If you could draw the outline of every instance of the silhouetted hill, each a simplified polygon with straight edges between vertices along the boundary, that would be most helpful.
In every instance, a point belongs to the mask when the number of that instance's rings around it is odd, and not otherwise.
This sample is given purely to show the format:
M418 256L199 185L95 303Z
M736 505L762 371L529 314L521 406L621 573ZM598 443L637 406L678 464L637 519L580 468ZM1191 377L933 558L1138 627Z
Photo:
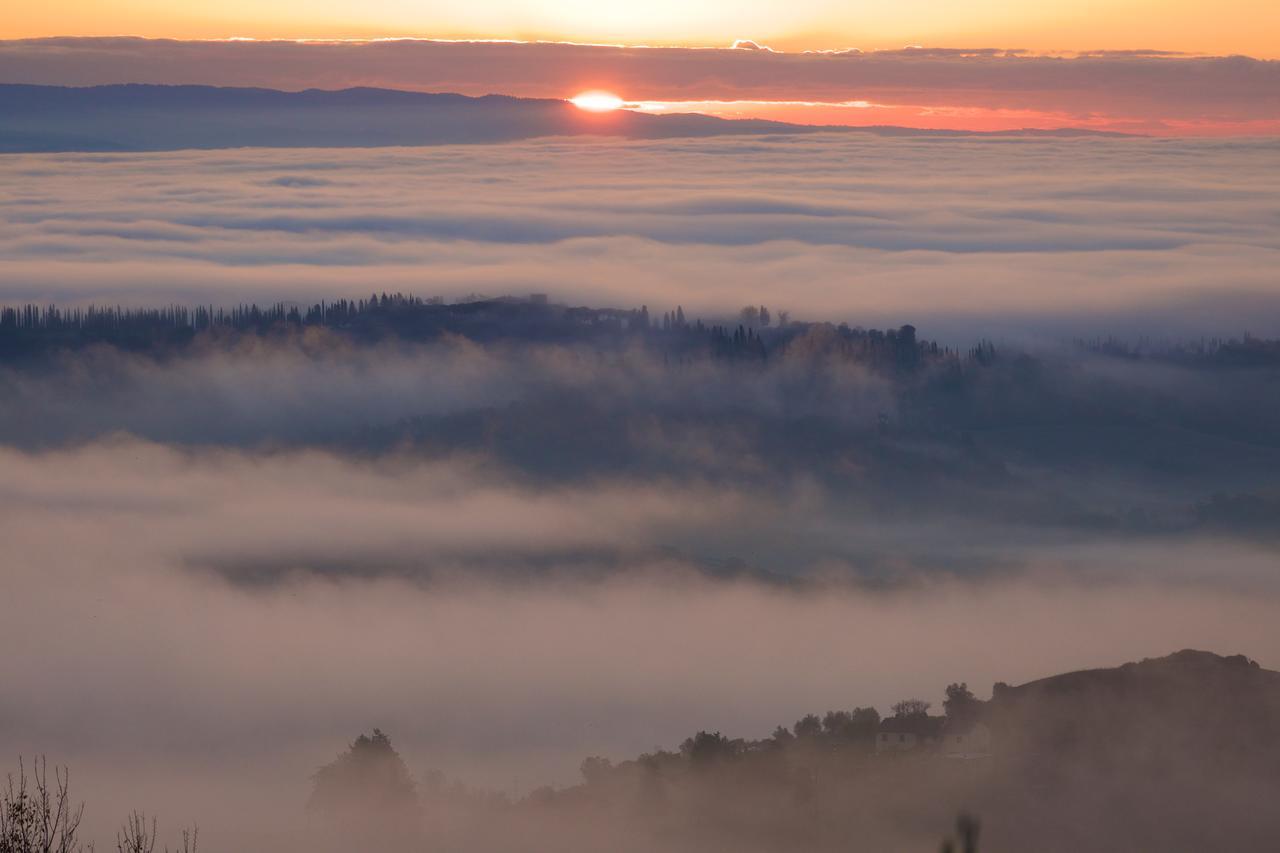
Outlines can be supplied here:
M1191 683L1203 685L1208 682L1220 687L1240 688L1244 687L1280 690L1280 672L1262 669L1258 663L1241 654L1225 656L1206 651L1185 649L1160 658L1150 658L1112 668L1075 671L1039 679L1019 686L1001 688L1000 702L1016 703L1038 697L1065 699L1104 692L1116 698L1149 689L1184 689Z
M896 721L932 723L930 740L912 743L909 750L882 750L875 742L879 713L873 708L808 715L789 728L780 726L772 737L757 741L735 740L714 734L716 756L723 761L742 759L746 768L753 756L779 750L802 750L809 741L820 744L824 762L837 744L849 751L843 760L861 759L872 751L884 761L908 754L941 759L956 751L947 749L949 736L966 733L974 723L985 723L993 729L989 752L1005 770L1026 764L1046 770L1103 755L1118 769L1140 769L1144 751L1167 756L1174 764L1211 754L1222 764L1244 769L1253 766L1255 758L1274 754L1280 744L1280 672L1267 670L1243 655L1222 656L1212 652L1187 649L1169 655L1110 668L1071 672L1047 677L1018 686L996 683L991 700L981 702L959 686L965 700L946 710L946 717L915 716L894 706L898 716L884 718L886 724ZM685 760L694 760L690 745L710 736L703 731L680 747ZM870 726L850 726L861 715L870 715ZM914 731L910 726L891 731Z
M986 716L1005 739L1005 750L1029 756L1160 764L1169 761L1185 762L1188 758L1249 765L1274 759L1280 745L1280 673L1264 669L1243 655L1225 656L1188 649L1163 657L1111 668L1073 672L1049 677L1015 687L996 685Z
M0 84L0 152L107 151L142 151L244 147L368 147L500 142L550 136L611 135L632 138L694 137L733 134L803 133L854 129L807 126L764 120L730 120L699 114L654 115L625 110L603 113L588 113L563 100L412 92L371 88L290 92L258 88L136 84L75 87ZM880 127L862 129L882 135L966 135L954 132ZM1035 135L1082 135L1081 131L1037 131Z
M871 707L809 715L761 740L743 740L701 730L673 752L659 750L619 764L595 756L583 762L583 785L526 799L525 810L555 806L587 823L612 810L646 804L632 831L662 833L664 850L924 850L920 827L945 825L948 816L966 810L982 815L987 850L999 851L1272 850L1277 824L1273 803L1280 780L1275 771L1280 676L1244 657L1185 650L1163 657L1110 668L1060 674L1016 687L997 685L993 699L983 704L972 697L947 709L947 717L899 715L883 721ZM955 746L969 733L981 730L977 723L987 723L992 738ZM916 740L877 739L877 732L916 732Z

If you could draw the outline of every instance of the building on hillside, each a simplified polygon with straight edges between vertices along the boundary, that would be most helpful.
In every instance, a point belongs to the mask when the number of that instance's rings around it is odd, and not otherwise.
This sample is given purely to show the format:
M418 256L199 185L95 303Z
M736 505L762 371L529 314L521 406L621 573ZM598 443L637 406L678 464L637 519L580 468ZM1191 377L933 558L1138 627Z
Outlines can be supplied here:
M944 717L920 714L886 718L880 724L876 738L876 753L901 751L909 751L938 745L946 721Z

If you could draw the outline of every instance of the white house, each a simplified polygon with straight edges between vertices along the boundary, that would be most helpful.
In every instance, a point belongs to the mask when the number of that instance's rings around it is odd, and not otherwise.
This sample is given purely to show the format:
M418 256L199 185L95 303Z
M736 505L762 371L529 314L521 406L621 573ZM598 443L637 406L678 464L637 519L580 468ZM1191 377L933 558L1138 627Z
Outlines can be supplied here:
M945 718L918 714L886 718L881 722L877 733L875 745L877 753L914 750L923 747L937 746L945 723Z
M923 715L890 717L882 721L877 732L875 744L875 753L901 752L925 749L948 758L965 759L986 758L992 753L992 731L986 723L979 721L960 723L946 718Z

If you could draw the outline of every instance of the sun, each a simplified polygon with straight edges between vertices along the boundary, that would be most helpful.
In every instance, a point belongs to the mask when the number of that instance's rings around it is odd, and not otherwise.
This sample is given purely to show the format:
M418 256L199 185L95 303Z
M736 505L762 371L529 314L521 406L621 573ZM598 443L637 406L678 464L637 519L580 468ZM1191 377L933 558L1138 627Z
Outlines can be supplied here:
M593 90L580 93L569 100L572 104L581 109L593 112L607 112L622 108L625 103L622 98L610 92L598 90Z

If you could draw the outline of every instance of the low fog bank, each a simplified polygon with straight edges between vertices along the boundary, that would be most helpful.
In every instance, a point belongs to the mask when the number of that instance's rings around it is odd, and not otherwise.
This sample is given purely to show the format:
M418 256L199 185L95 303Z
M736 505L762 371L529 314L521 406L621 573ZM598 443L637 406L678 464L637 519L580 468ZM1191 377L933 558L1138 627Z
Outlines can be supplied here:
M809 712L889 705L907 696L940 702L944 685L965 680L985 699L991 685L1193 647L1246 652L1272 667L1280 657L1280 593L1273 545L1200 534L1172 537L1033 536L923 516L892 526L862 520L812 485L769 490L707 479L611 477L554 482L521 474L483 454L431 457L407 450L355 455L324 448L264 449L164 445L119 437L44 451L0 450L0 539L5 545L0 645L22 651L7 658L0 704L0 755L43 753L73 768L78 794L89 802L85 829L106 840L130 807L159 814L163 832L198 821L203 849L317 850L334 837L304 811L313 772L374 725L388 731L428 800L429 849L692 850L848 849L853 838L876 850L934 849L959 808L985 808L991 849L1019 849L1043 827L1009 826L1023 789L897 765L884 774L820 777L807 801L791 775L673 783L655 819L642 796L528 795L543 785L572 786L587 755L621 761L678 744L700 729L755 739ZM1062 823L1109 809L1090 767L1073 800L1043 799L1030 804ZM1208 777L1234 809L1259 790L1233 770ZM886 557L877 567L821 555L878 537ZM808 566L806 581L783 583L761 571L771 542L778 566ZM937 572L941 554L971 549L965 572ZM1224 817L1207 807L1178 811L1215 827ZM935 541L937 559L902 549L912 539ZM515 805L452 787L455 783L521 800ZM773 815L768 834L753 834L760 815ZM1173 795L1162 783L1131 796ZM725 570L731 554L750 569Z
M446 744L466 742L472 768L483 767L485 751L586 747L596 733L642 750L692 724L758 731L794 707L833 703L856 683L863 701L884 704L903 692L933 695L948 678L981 684L1110 660L1117 648L1153 655L1181 645L1246 650L1268 663L1279 652L1270 626L1279 590L1270 548L1217 541L1028 543L1019 547L1017 572L994 560L961 576L933 576L906 562L870 588L840 564L798 586L711 576L697 564L653 549L669 535L713 543L764 526L805 525L806 508L789 499L651 484L532 490L471 462L433 463L398 457L353 462L321 452L178 451L129 440L33 455L3 451L0 533L6 545L5 643L37 651L10 659L4 705L9 731L52 753L63 737L80 748L203 750L201 738L228 739L269 751L278 737L307 739L377 723L414 740L441 726ZM259 582L227 567L273 566ZM833 522L819 513L794 541ZM357 570L391 563L402 571Z
M712 581L680 565L647 566L594 582L492 583L461 579L425 586L402 580L296 576L268 587L236 585L186 567L183 554L206 538L287 540L270 518L252 530L253 503L235 520L174 499L94 510L50 498L7 505L1 518L10 593L0 602L0 643L25 652L8 659L0 711L0 755L43 753L72 766L91 830L103 839L130 807L157 812L168 829L198 821L206 849L318 850L304 806L313 772L374 724L388 731L427 796L432 850L793 849L797 829L811 850L834 849L853 837L878 850L933 849L958 808L985 808L993 831L1021 840L1034 828L1008 826L1010 800L976 783L960 766L895 766L874 775L819 777L805 801L799 776L693 781L666 790L672 826L646 812L645 792L625 787L599 808L581 794L486 817L485 798L452 789L454 782L520 799L543 785L572 786L587 755L622 762L705 730L756 739L811 712L874 706L885 715L899 698L920 697L940 706L943 686L963 679L984 699L995 681L1020 683L1049 673L1116 662L1118 648L1134 658L1184 646L1247 651L1267 664L1280 658L1274 623L1280 615L1280 590L1272 583L1245 591L1217 582L1235 569L1235 554L1217 547L1128 556L1129 577L1083 578L1050 565L1016 578L923 582L881 592L836 583L787 590L747 580ZM1109 806L1094 799L1037 801L1036 808L1062 822L1090 819ZM369 519L353 515L327 522L359 539ZM1223 797L1243 780L1219 768L1216 783ZM775 836L743 837L766 814ZM125 447L125 461L145 466L145 450ZM1163 581L1170 570L1194 576L1192 584ZM1076 849L1120 849L1080 843Z

